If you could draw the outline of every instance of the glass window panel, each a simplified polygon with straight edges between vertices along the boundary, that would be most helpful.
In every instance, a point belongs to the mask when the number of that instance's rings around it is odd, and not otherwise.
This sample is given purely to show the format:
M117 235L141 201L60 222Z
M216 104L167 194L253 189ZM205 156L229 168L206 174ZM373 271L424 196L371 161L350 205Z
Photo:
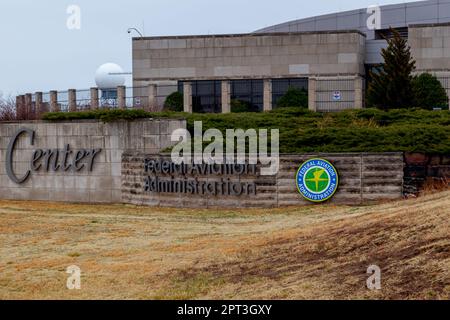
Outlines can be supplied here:
M205 113L217 113L221 112L221 81L192 81L193 103L193 108L194 112Z
M263 107L263 91L264 89L263 80L257 80L249 79L245 80L231 80L231 100L237 100L248 103L251 111L262 111Z
M289 78L285 79L273 79L272 82L272 101L275 108L278 102L285 94L289 88L296 88L301 89L308 90L308 79L306 78Z

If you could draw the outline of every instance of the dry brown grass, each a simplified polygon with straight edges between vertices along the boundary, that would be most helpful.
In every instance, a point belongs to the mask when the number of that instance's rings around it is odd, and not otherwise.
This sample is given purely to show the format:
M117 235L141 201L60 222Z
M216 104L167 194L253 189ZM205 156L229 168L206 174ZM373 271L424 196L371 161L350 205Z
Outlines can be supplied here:
M121 205L113 206L96 206L30 202L0 201L0 299L11 299L226 299L448 299L450 295L450 242L449 238L450 192L446 191L416 199L365 207L321 206L268 210L197 210L155 209ZM373 292L366 289L367 267L374 263L382 268L382 291ZM82 268L82 289L77 291L66 290L66 268L74 264Z

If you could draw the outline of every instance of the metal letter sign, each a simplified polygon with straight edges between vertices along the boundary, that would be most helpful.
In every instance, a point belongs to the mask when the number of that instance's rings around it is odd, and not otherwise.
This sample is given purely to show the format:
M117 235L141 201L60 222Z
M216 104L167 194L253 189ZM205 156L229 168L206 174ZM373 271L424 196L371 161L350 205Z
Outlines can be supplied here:
M102 149L87 149L73 150L68 143L63 149L37 149L33 151L30 161L30 165L29 169L22 177L18 177L14 171L13 166L14 161L13 157L17 142L22 134L27 134L30 138L30 145L33 146L36 133L32 129L22 128L13 136L8 146L6 156L6 172L9 178L16 184L23 184L28 180L33 172L44 171L48 172L51 171L55 172L59 171L66 172L70 171L75 172L79 172L85 168L87 171L92 172L95 159Z
M34 145L34 139L35 133L33 130L26 128L22 128L14 135L10 142L8 146L6 157L6 171L8 176L11 180L17 184L21 184L25 182L29 177L32 171L28 170L27 172L22 178L18 178L15 174L13 170L13 152L18 139L22 134L27 133L30 137L30 145Z

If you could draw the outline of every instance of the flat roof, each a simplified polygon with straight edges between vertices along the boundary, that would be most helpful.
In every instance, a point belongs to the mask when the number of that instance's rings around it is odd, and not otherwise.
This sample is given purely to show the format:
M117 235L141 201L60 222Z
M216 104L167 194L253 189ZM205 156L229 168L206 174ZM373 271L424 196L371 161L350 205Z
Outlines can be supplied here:
M381 13L381 24L380 29L407 27L411 25L424 25L450 22L450 0L429 0L427 1L418 1L379 6ZM376 40L373 31L367 25L367 20L372 12L367 7L359 9L332 13L311 17L288 21L263 28L256 31L254 33L306 31L327 30L340 30L357 29L367 34L369 40Z
M158 40L181 39L189 39L212 38L224 38L249 37L277 36L298 35L326 34L344 34L355 33L365 37L367 36L359 30L354 30L340 30L318 31L296 32L277 32L273 33L269 32L265 33L253 33L231 34L226 34L204 35L191 35L169 36L164 36L142 37L133 37L132 39L133 41L152 40Z

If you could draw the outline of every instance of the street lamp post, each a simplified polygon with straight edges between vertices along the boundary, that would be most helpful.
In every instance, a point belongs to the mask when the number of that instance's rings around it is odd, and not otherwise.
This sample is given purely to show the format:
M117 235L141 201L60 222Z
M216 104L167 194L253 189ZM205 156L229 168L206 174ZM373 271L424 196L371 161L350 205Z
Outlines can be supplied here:
M134 28L129 28L127 31L129 35L130 33L131 35L132 31L134 31L139 34L141 38L144 38L143 34L136 28L132 27Z

